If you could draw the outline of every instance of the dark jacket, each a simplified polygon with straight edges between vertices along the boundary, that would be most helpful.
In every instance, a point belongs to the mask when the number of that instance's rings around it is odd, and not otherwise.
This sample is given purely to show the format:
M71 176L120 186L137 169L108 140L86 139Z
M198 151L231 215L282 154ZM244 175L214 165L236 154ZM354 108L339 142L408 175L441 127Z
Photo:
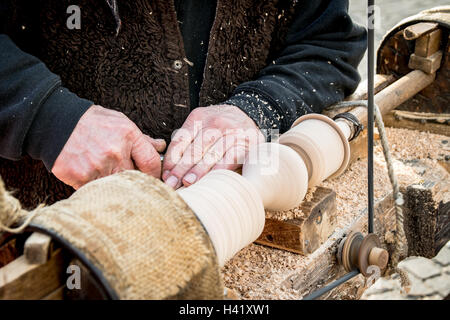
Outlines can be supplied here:
M42 161L50 169L81 115L93 103L124 112L146 134L169 141L173 130L180 127L193 107L190 101L189 78L190 72L173 1L161 0L117 1L121 23L120 30L117 34L117 23L106 0L88 1L42 0L38 1L14 0L0 0L1 19L0 56L0 157L18 161L0 160L0 172L8 186L19 190L18 196L29 207L40 201L53 202L69 195L74 190L57 181L43 166ZM273 128L285 132L297 117L309 112L320 112L326 107L342 99L355 89L360 79L356 69L366 47L366 34L364 29L354 24L347 13L349 1L343 0L266 0L219 0L211 29L202 83L198 95L198 107L225 102L236 105L249 115L262 129ZM77 4L81 10L81 30L69 30L66 25L68 5Z

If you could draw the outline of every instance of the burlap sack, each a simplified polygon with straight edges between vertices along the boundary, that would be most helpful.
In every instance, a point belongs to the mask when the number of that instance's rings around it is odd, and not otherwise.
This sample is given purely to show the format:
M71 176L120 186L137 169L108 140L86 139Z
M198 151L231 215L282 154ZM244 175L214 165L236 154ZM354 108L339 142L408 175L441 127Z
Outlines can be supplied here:
M82 187L68 199L34 211L32 219L27 228L44 230L72 248L81 260L92 266L91 270L112 298L127 299L222 299L223 289L216 256L208 235L193 212L175 192L160 181L137 171L127 171L94 181ZM0 196L0 222L7 226L23 224L30 217L30 213L20 209L16 199L7 194Z

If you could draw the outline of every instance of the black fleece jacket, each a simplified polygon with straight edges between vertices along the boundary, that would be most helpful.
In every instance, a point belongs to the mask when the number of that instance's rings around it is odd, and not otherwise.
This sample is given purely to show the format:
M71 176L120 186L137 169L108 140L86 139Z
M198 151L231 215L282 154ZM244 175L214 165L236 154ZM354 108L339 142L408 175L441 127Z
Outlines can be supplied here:
M353 23L348 14L348 0L305 0L302 11L293 23L286 39L286 46L279 56L259 73L258 77L252 81L243 83L237 87L234 93L225 103L237 106L249 115L261 129L278 129L282 132L286 131L297 117L307 112L319 112L353 92L360 80L357 69L366 47L366 32L363 28ZM0 34L0 157L18 161L26 153L33 158L42 160L49 171L79 119L94 102L80 98L63 87L60 78L49 71L43 63L36 58L22 51L5 34ZM191 108L197 107L199 89L201 84L210 30L214 19L216 1L175 0L180 29L183 35L187 57L195 62L189 73ZM6 19L1 19L2 9L0 0L0 23Z

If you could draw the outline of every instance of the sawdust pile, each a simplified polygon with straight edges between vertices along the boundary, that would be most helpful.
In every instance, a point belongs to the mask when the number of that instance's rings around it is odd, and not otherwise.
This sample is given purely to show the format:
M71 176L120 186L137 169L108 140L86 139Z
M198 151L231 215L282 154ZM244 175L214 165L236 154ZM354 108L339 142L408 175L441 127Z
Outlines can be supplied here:
M306 268L307 257L300 255L252 244L240 252L222 268L225 285L239 293L243 299L297 299L301 298L298 292L281 284L294 272L301 272ZM420 170L407 165L419 159L425 161L428 165L435 166L438 160L450 157L449 138L445 136L404 129L386 128L396 173L400 184L405 186L420 180ZM335 190L337 195L337 210L338 214L337 223L338 229L350 224L359 212L367 207L367 167L366 158L352 164L344 174L332 180L323 182L321 186ZM376 200L382 198L391 192L391 185L388 177L381 146L378 142L375 148L374 161L374 192ZM302 216L303 214L299 208L283 212L267 212L267 217L284 220Z

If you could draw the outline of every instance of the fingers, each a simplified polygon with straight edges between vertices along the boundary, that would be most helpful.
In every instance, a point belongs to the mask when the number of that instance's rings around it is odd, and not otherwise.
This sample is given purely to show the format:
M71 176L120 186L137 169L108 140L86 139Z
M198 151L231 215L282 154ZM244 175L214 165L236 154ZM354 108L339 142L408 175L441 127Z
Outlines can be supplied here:
M234 171L241 167L244 162L246 156L248 151L249 146L245 143L239 142L234 145L233 147L228 149L222 159L221 159L213 166L211 170L225 169L226 170L232 170Z
M225 153L232 146L228 143L227 145L227 141L231 140L226 137L221 137L215 144L211 146L203 156L204 157L186 173L183 177L182 181L185 186L188 186L194 183L200 179L211 170L212 167L222 159Z
M170 186L176 188L181 186L183 178L190 169L204 159L204 156L209 150L222 136L222 132L217 129L208 129L198 134L192 143L187 147L178 163L170 170L170 174L166 175L166 183ZM197 179L192 174L186 177L186 181L193 180L194 183ZM217 158L218 147L213 154ZM209 166L211 167L218 159ZM219 160L223 154L223 150L220 156ZM203 166L207 164L204 162Z
M188 186L196 182L210 170L219 168L235 170L243 163L249 144L256 144L263 135L252 119L237 107L220 105L193 109L180 130L174 136L165 156L163 167L163 180L170 186L177 188L183 184ZM202 133L197 134L195 128L199 127ZM201 128L206 128L206 131Z
M131 150L131 157L135 164L137 168L141 171L154 177L159 178L161 174L161 163L160 156L149 140L145 135L141 135L134 143Z
M165 181L169 178L170 172L181 159L186 149L191 143L195 137L194 132L182 128L176 132L166 152L164 157L163 168L164 172L163 173L163 180Z

